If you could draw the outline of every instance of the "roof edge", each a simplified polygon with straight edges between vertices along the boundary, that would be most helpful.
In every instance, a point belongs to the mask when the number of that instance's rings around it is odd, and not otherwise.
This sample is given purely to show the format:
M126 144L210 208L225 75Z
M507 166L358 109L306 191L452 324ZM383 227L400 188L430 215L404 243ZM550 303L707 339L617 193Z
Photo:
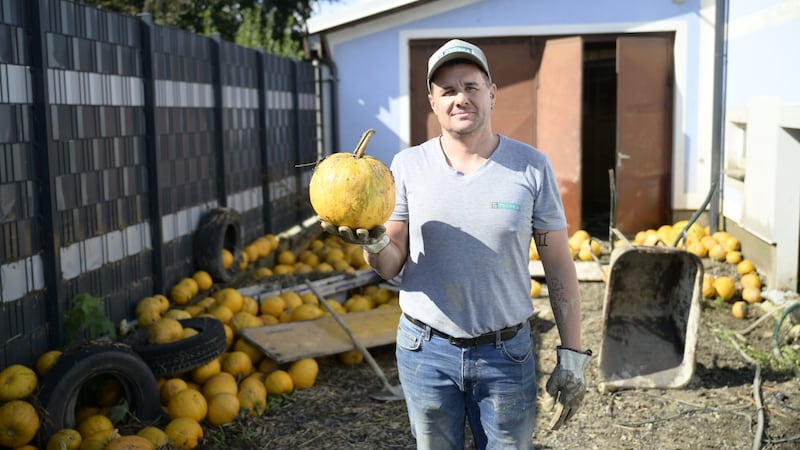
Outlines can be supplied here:
M330 31L347 26L351 26L357 23L376 16L425 3L432 0L372 0L355 4L314 17L309 18L306 22L307 34L311 35Z

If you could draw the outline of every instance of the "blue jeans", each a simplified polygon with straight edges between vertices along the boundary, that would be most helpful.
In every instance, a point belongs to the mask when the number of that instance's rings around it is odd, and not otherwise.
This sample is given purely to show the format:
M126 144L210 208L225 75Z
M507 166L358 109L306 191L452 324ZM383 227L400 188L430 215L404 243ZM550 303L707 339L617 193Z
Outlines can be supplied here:
M397 336L396 355L399 379L403 388L412 432L416 439L418 449L444 450L451 449L463 449L465 444L465 417L469 422L477 449L530 449L535 425L537 392L537 381L530 324L526 323L513 338L506 341L463 347L451 344L447 339L431 333L429 327L423 328L413 324L401 315Z

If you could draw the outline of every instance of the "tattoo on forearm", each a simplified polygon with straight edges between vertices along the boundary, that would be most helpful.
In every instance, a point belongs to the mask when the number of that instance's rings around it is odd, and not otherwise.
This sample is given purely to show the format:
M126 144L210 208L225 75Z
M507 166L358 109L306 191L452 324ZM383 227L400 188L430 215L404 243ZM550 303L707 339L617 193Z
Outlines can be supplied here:
M559 279L547 280L549 296L551 298L559 300L564 298L564 291L565 291L563 283Z
M538 248L539 247L543 247L547 246L547 240L548 232L535 232L534 235L534 240Z
M576 313L580 305L580 300L575 298L563 299L552 302L553 312L557 323L566 323L567 318Z

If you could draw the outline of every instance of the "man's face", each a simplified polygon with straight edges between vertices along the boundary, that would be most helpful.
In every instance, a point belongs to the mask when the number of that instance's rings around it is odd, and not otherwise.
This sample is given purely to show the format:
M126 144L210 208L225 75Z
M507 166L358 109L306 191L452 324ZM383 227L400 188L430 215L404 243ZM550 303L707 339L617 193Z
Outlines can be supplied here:
M485 74L476 66L466 62L442 67L436 72L431 84L431 92L428 97L432 109L438 120L443 131L458 135L467 135L490 125L490 116L496 92L496 85L488 86Z

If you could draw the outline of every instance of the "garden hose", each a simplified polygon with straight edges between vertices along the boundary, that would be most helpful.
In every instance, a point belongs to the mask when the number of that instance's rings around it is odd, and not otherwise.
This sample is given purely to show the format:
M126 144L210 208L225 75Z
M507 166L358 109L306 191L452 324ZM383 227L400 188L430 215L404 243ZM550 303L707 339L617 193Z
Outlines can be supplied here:
M773 353L778 360L791 365L794 371L796 376L800 377L800 367L798 367L795 361L791 361L783 357L780 349L778 336L782 325L784 321L792 311L800 307L800 301L794 301L786 307L774 327L772 338Z

